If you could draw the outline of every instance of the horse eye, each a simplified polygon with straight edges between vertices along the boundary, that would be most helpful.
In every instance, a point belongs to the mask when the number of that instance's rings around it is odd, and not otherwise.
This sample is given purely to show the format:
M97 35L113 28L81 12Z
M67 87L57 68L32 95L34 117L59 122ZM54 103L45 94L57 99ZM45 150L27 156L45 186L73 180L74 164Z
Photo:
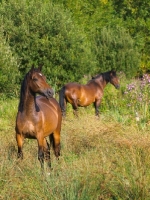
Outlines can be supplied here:
M33 78L33 81L37 81L38 79L37 78Z

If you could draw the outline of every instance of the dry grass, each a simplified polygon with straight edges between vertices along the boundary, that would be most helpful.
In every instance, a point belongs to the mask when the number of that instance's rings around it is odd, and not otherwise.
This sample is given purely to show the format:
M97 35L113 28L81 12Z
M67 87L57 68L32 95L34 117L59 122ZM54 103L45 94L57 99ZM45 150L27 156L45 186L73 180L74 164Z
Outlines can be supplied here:
M2 105L1 108L1 112L5 110L4 116L0 118L0 158L1 162L0 173L0 199L13 199L17 200L22 199L45 199L62 199L66 200L89 199L105 200L110 199L150 199L150 134L149 125L143 130L139 129L139 126L135 123L129 124L128 125L116 121L115 117L103 114L101 116L98 120L94 115L87 112L82 108L80 112L79 118L75 118L70 111L62 124L61 141L61 156L59 161L56 160L52 151L51 153L53 169L48 177L47 173L44 175L41 174L39 161L37 159L37 142L34 140L26 140L24 147L24 160L19 162L16 158L17 149L16 145L14 128L15 122L16 102L11 102L6 111Z

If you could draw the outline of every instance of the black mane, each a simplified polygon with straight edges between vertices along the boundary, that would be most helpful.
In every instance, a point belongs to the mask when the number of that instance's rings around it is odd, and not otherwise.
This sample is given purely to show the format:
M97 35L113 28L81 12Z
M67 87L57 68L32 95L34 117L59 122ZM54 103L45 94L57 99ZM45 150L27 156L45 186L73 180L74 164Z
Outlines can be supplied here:
M23 110L23 104L25 96L25 94L27 87L27 82L29 74L29 71L25 76L22 82L20 90L20 97L19 108L18 108L21 113Z
M110 75L112 72L113 76L116 76L116 71L112 70L102 73L99 74L91 78L93 79L91 80L96 79L102 76L103 77L103 81L104 80L107 82L111 81L110 80Z
M24 102L26 94L28 82L29 82L29 78L32 72L34 71L35 72L39 72L39 70L35 68L36 69L31 69L25 76L22 82L20 90L20 100L18 109L21 113L23 110ZM37 111L39 111L39 107L37 105L35 101L36 112Z

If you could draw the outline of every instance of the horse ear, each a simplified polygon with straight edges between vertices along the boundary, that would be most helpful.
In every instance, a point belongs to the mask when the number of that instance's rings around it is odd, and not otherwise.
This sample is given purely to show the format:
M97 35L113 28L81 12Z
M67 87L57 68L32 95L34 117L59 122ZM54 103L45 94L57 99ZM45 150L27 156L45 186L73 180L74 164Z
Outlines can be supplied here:
M116 72L116 70L115 69L111 69L111 72Z
M116 71L117 70L113 69L111 71L111 76L116 76Z
M29 72L29 76L30 75L33 73L34 69L34 64L33 64Z
M31 71L34 69L34 64L32 64Z
M43 65L43 64L40 64L38 68L41 72Z

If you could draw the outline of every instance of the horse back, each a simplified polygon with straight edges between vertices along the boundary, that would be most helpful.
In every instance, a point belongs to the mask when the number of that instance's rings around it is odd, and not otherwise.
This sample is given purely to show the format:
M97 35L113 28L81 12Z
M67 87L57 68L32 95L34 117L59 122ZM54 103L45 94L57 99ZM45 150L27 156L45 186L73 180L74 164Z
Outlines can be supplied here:
M69 99L76 99L80 97L81 95L81 93L82 85L78 83L73 82L75 83L69 83L65 85L65 97L69 102Z
M77 83L69 83L65 85L65 97L69 103L70 102L72 105L75 100L77 102L78 106L87 106L93 102L97 99L101 92L99 89L99 88L98 84L93 81L85 85Z

